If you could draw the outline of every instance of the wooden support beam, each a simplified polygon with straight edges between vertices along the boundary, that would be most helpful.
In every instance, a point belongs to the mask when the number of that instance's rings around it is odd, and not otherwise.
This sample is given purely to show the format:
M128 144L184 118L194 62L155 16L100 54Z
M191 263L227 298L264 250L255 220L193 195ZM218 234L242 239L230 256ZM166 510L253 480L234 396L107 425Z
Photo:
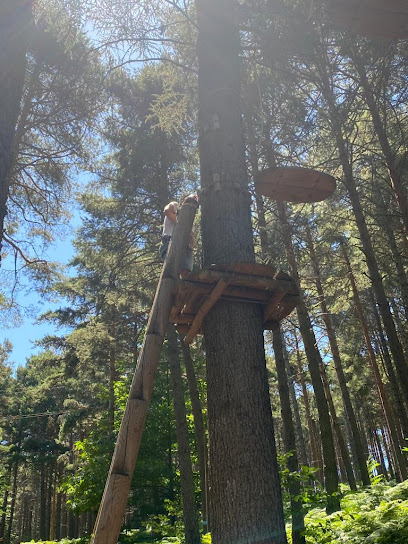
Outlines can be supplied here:
M264 322L270 320L272 316L276 313L276 308L280 301L284 298L287 293L284 291L280 289L278 289L272 296L268 302L268 303L264 310Z
M212 291L209 297L202 305L196 315L184 340L185 344L190 344L201 327L203 320L207 314L217 301L228 286L228 282L223 279L220 279L215 287Z
M128 399L118 436L102 500L94 529L92 544L116 544L119 536L129 491L154 384L155 375L159 360L172 306L174 288L179 280L179 274L190 235L195 214L196 208L190 204L184 204L180 211L172 239L159 281L146 330L146 334L137 364Z

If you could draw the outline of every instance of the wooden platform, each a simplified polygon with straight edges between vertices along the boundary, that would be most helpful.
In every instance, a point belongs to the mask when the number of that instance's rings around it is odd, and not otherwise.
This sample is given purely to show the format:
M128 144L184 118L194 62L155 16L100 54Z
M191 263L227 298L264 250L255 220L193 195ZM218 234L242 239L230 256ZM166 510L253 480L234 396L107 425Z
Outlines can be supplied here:
M265 265L248 263L240 263L231 265L214 265L209 268L192 273L179 283L174 292L174 301L169 321L176 324L178 331L185 335L185 343L191 343L196 335L201 333L202 322L207 314L218 300L226 300L261 304L263 308L264 320L264 328L268 330L273 329L277 323L291 313L298 303L299 294L298 289L293 279L287 274Z

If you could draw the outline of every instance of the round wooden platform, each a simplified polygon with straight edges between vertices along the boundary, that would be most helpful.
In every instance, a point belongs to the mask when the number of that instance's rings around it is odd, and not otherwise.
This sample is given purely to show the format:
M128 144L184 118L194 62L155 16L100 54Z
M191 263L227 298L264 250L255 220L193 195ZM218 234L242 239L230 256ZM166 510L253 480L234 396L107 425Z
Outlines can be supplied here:
M255 182L255 190L262 195L281 201L286 201L296 203L309 203L322 201L329 197L334 191L336 187L335 179L330 175L310 169L299 167L278 167L263 170L258 176Z
M328 14L333 23L339 27L373 39L401 39L408 38L408 0L326 0Z
M184 342L191 343L196 335L201 333L202 322L207 314L218 300L225 300L261 304L263 308L264 322L264 329L273 329L285 317L291 313L298 303L299 297L298 289L293 279L287 274L269 266L251 263L239 263L228 265L214 265L209 268L191 273L176 286L174 293L174 300L169 321L176 324L178 331L186 335Z

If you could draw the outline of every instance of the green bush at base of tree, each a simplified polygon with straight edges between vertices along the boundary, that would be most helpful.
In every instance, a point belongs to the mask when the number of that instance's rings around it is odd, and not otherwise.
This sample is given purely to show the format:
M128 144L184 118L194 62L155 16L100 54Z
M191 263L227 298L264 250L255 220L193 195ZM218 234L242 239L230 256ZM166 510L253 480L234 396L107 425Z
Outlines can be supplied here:
M341 500L342 510L327 516L323 509L315 509L309 512L306 518L307 544L408 544L408 480L398 485L393 486L385 483L379 483L366 490L348 494Z

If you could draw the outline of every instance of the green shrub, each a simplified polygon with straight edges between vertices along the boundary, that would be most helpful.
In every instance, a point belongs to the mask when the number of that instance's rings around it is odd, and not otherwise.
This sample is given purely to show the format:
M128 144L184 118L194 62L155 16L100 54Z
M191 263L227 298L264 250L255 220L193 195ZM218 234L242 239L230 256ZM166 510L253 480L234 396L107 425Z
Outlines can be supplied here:
M408 481L392 487L388 484L381 482L370 489L355 493L350 493L342 499L342 510L327 516L323 510L314 509L306 517L306 534L308 544L408 544Z

